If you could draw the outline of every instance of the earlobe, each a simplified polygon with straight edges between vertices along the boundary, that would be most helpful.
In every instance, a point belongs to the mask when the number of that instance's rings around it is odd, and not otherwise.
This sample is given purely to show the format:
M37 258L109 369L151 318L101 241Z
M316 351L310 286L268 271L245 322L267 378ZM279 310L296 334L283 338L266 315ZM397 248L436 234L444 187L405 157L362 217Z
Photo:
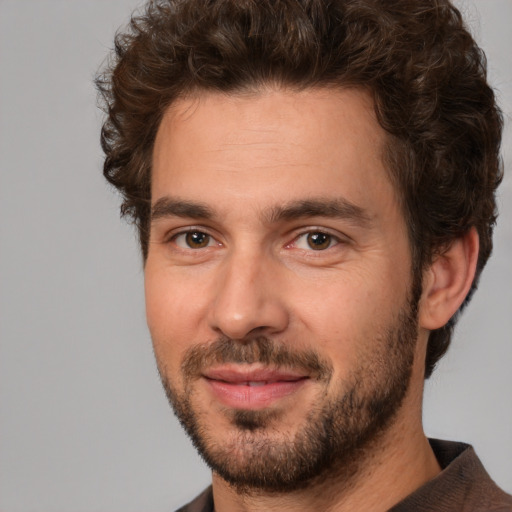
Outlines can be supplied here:
M445 325L458 309L469 292L475 275L479 249L479 237L474 227L461 237L453 241L446 251L436 256L432 264L425 272L423 282L423 290L419 313L420 326L429 330L437 329Z

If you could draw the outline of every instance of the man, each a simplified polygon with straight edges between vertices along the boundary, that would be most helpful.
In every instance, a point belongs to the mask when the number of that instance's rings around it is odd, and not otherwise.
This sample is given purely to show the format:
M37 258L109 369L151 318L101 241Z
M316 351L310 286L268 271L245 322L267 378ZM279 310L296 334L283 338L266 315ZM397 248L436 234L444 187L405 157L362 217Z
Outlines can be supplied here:
M496 218L495 191L502 178L499 154L501 116L485 77L485 59L465 28L458 11L446 1L306 0L162 0L150 3L143 15L133 18L130 31L116 37L116 58L99 83L109 114L102 133L106 178L124 194L123 210L138 226L145 268L147 319L164 388L179 419L213 473L212 487L183 509L189 511L352 510L512 510L512 498L494 485L470 446L426 439L421 420L423 383L448 347L457 315L468 301L492 249L492 229Z

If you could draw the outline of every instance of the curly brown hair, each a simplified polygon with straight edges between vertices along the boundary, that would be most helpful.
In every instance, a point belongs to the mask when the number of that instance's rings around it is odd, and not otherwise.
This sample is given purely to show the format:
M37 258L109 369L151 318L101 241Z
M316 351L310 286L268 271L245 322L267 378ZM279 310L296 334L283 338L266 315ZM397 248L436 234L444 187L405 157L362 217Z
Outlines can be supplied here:
M437 254L474 226L481 241L476 277L467 301L492 250L492 233L496 218L495 191L503 176L499 152L502 118L491 89L486 81L486 58L465 27L460 12L446 0L152 0L142 13L133 16L126 31L116 36L114 58L96 80L107 115L100 139L105 153L104 176L123 194L122 214L130 216L138 228L143 257L147 256L150 213L150 186L153 143L164 112L180 96L203 91L235 93L270 85L295 89L314 87L364 87L372 93L378 121L388 134L385 158L389 174L399 194L408 227L416 279ZM457 314L446 326L430 333L426 359L426 378L449 345Z

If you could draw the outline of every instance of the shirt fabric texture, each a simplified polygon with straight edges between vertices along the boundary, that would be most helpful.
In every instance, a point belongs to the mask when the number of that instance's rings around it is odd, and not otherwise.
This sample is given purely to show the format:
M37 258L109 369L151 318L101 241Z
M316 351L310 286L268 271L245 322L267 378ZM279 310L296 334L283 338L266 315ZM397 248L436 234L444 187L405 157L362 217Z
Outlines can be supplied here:
M512 512L512 496L507 494L498 487L489 476L472 447L468 444L429 439L431 446L442 469L441 473L415 491L399 503L392 507L388 512ZM210 486L191 502L175 512L214 512L212 488Z

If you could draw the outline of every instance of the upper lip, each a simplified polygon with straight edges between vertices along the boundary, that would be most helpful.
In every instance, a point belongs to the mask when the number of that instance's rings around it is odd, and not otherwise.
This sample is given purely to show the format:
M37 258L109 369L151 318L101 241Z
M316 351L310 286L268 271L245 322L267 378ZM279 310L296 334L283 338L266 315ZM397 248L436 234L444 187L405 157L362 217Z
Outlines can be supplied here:
M254 382L267 382L290 381L296 381L309 377L303 373L289 369L267 368L245 368L229 366L221 366L223 367L211 368L203 372L203 376L208 379L226 382L235 384L239 383Z

